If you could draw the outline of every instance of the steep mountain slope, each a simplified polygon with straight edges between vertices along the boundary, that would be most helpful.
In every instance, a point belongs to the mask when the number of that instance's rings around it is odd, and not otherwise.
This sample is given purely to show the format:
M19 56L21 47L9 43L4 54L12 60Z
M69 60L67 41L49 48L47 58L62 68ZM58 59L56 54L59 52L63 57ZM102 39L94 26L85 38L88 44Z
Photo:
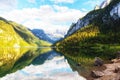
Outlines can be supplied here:
M34 35L40 39L44 40L51 43L52 43L56 42L50 38L49 37L43 30L39 29L34 29L30 31L34 34Z
M73 24L72 25L69 30L67 34L65 39L55 44L57 45L55 46L68 48L73 47L79 47L83 48L84 47L91 47L98 46L98 44L102 44L102 45L106 44L109 45L113 45L113 46L118 44L119 46L120 40L120 35L119 37L120 33L119 31L120 29L120 0L111 0L111 3L109 5L102 9L94 10L90 12L84 17L81 19L79 19L77 23Z
M48 43L44 41L39 39L32 34L27 28L21 25L14 22L5 20L4 18L0 17L0 40L1 38L0 43L0 47L14 47L29 46L37 46L37 44L40 46L45 45L49 44Z
M38 45L39 46L50 46L51 44L45 41L41 38L42 39L35 37L37 36L33 36L35 35L27 28L14 22L11 22L11 24L15 25L13 26L15 31L27 42L30 44L34 45L34 43Z
M23 41L25 40L21 38L14 30L13 26L6 20L0 17L0 47L15 47L26 46L30 46L27 42Z

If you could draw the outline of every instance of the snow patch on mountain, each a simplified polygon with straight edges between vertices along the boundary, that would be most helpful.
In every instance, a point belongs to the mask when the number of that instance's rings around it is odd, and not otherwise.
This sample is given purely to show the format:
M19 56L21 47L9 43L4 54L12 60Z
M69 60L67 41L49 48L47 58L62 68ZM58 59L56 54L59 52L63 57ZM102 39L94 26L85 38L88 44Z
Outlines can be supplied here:
M100 8L103 8L110 4L110 2L113 0L106 0L102 2L100 6Z
M54 31L49 31L45 32L51 39L56 40L61 39L59 38L64 38L65 34L67 33L68 29L65 29L61 30L57 29Z
M100 8L100 6L98 5L96 5L94 9L95 10L101 9Z

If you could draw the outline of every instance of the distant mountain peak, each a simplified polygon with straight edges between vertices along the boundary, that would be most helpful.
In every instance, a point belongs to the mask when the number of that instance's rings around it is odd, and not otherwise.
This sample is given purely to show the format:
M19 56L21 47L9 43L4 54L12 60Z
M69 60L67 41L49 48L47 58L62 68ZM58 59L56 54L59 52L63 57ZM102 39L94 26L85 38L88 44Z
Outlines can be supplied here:
M57 30L54 32L48 32L50 31L46 32L44 30L40 29L34 29L32 30L31 30L34 35L40 39L44 40L51 43L54 43L60 39L64 37L61 37L65 34L65 33L66 32Z

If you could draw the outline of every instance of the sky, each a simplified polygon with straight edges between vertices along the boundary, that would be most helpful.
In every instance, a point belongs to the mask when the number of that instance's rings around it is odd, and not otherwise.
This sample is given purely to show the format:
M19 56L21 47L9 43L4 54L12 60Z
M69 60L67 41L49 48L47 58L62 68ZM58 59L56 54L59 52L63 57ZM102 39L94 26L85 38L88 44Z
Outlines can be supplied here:
M100 5L103 1L104 0L0 0L0 16L8 20L14 21L27 27L31 29L42 29L46 31L64 30L70 29L69 28L72 23L78 22L76 21L80 18L81 18L90 11L93 10L96 5Z

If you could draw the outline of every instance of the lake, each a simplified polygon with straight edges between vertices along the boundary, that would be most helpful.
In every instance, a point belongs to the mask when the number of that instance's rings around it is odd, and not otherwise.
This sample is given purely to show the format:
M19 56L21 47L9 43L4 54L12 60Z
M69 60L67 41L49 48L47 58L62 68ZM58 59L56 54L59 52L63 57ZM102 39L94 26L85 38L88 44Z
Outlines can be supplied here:
M4 48L0 49L0 80L85 80L85 78L84 78L80 75L79 71L75 70L75 66L77 63L69 57L65 56L64 55L53 50L49 48L29 48L25 47L27 48ZM79 69L79 70L84 72L84 68L77 66Z

